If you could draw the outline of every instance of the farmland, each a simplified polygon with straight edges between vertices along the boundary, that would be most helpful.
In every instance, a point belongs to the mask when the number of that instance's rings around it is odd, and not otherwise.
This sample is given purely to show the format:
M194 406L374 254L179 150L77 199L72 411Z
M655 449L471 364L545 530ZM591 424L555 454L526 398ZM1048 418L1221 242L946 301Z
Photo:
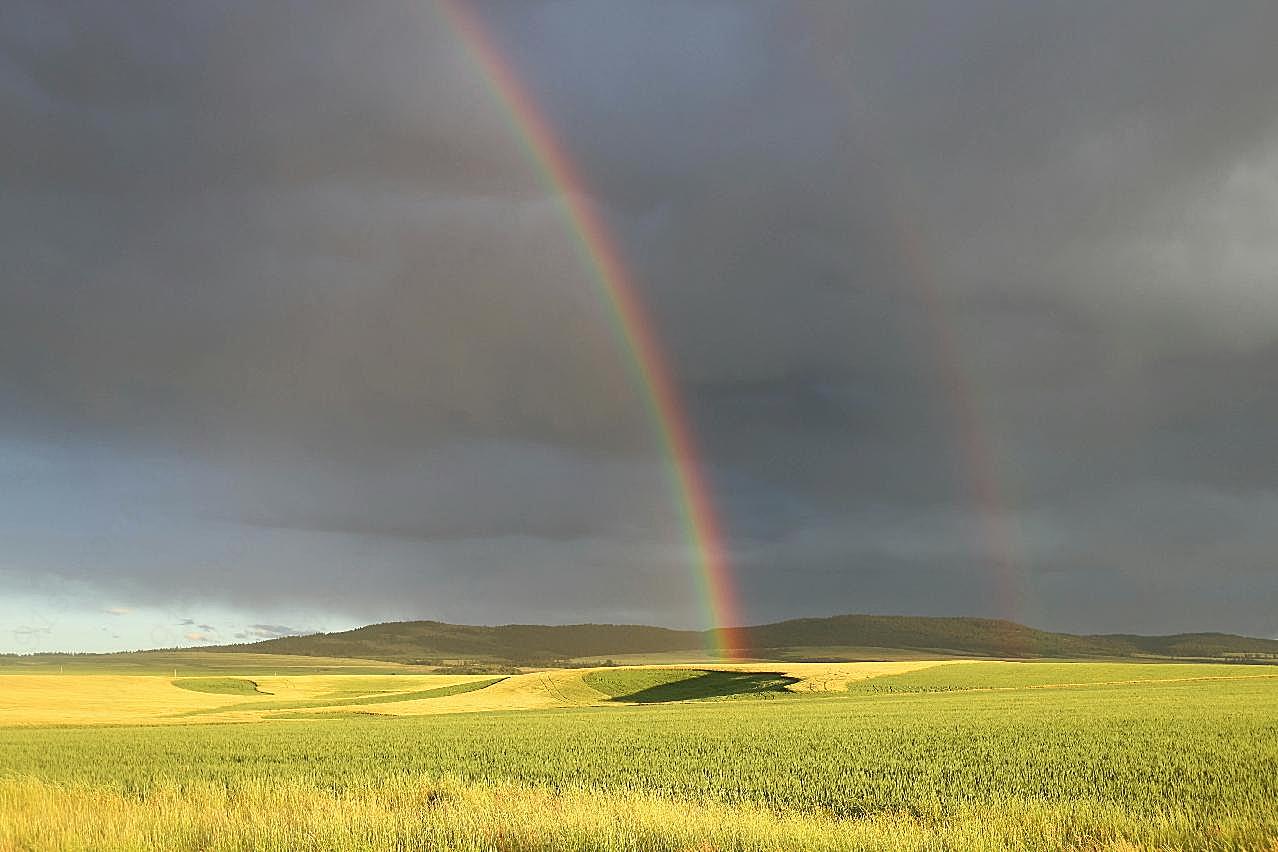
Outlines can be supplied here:
M0 705L8 724L0 730L0 848L357 849L765 849L1274 848L1278 835L1278 672L1265 666L910 661L854 664L783 663L551 670L509 676L404 674L209 677L210 692L160 676L4 676L3 683L26 683L25 694L6 687ZM73 688L76 703L114 707L87 722L51 698L33 710L37 677L47 694ZM132 705L106 697L134 691Z

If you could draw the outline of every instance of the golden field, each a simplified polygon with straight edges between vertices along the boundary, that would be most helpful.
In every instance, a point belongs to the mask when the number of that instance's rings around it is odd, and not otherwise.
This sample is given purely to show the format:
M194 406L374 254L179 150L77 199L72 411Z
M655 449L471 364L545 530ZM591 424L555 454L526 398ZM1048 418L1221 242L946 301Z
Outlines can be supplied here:
M290 716L335 712L407 716L465 712L545 709L616 704L609 696L587 685L584 678L593 671L613 671L627 666L591 669L555 669L511 675L476 691L406 700L386 700L424 691L495 681L492 675L397 674L393 675L261 675L234 679L255 685L258 694L223 694L193 691L175 684L227 679L157 675L16 674L0 675L0 725L185 724L201 722L260 721L285 712ZM786 688L794 692L843 692L851 681L918 670L938 665L954 665L956 661L906 661L877 663L720 663L714 670L776 673L798 680ZM685 668L671 665L638 667L644 669ZM360 704L361 696L374 700Z

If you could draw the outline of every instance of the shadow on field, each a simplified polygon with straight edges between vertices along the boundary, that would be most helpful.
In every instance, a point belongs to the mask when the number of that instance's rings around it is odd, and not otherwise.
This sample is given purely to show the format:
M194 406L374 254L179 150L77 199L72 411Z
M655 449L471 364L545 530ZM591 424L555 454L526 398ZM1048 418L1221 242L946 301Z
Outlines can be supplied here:
M616 695L610 700L631 703L656 703L768 693L784 692L786 687L800 680L776 673L756 672L702 671L690 677L665 683L653 685L628 694Z

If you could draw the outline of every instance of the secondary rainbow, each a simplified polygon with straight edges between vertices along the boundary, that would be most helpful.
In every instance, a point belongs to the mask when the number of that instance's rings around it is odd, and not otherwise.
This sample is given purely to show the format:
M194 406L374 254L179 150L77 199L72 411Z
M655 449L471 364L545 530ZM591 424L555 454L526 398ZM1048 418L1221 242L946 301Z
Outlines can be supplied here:
M556 196L608 313L668 461L673 490L695 567L695 573L717 653L734 658L744 651L735 586L719 517L700 457L692 425L652 321L643 304L617 244L592 200L590 191L537 104L476 13L460 0L438 0L439 6L468 49L549 188Z
M965 485L980 544L980 555L990 571L999 616L1023 622L1029 589L1016 518L1007 501L1012 484L983 400L980 386L956 328L952 310L945 298L933 252L914 212L925 207L915 200L904 177L909 172L893 145L878 137L879 117L860 95L855 54L846 54L848 27L855 23L855 12L841 5L810 4L802 14L789 17L803 29L799 34L810 46L807 52L832 86L830 91L847 94L848 131L855 134L856 144L847 146L865 160L858 172L879 182L862 188L872 192L901 266L899 282L921 321L916 349L932 362L941 404L951 419L957 473ZM1008 651L1019 650L1009 643Z

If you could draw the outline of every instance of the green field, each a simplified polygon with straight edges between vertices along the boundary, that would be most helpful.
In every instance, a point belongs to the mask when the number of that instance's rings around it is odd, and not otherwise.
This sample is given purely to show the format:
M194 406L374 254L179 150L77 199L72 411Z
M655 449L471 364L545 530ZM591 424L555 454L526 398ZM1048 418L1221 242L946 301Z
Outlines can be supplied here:
M905 693L1000 689L1057 688L1097 684L1123 684L1131 682L1211 680L1225 678L1278 676L1278 669L1245 665L1220 665L1111 663L980 662L959 666L941 666L920 671L877 677L849 684L849 691L865 693Z
M561 688L573 678L600 697L597 706L373 718L377 696L395 696L396 678L360 677L324 686L324 706L375 705L342 715L238 724L0 728L0 849L627 849L1278 849L1278 670L1260 666L974 662L856 680L840 691L799 694L784 689L797 678L759 670L611 669L556 674ZM512 688L512 679L468 682L469 697ZM432 704L427 698L383 705L386 709Z

